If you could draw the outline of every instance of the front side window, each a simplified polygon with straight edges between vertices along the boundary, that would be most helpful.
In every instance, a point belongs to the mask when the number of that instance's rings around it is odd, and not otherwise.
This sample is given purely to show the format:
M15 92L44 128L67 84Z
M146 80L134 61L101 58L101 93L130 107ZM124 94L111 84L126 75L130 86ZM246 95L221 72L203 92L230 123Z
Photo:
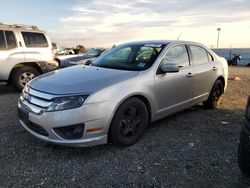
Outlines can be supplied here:
M0 49L6 49L6 45L5 41L4 32L0 30Z
M190 49L192 54L192 58L193 64L198 65L196 64L201 64L208 63L208 56L206 50L204 48L197 46L190 46Z
M44 47L48 47L48 43L46 39L46 38L43 33L26 32L22 32L22 36L23 36L26 47L37 47L39 48Z
M170 49L167 53L163 59L163 62L166 63L173 63L179 65L181 67L185 67L189 66L189 59L186 47L185 45L177 45L179 46L175 46Z
M165 46L166 45L160 44L129 44L127 45L126 45L114 48L111 51L97 59L92 65L94 66L108 68L124 70L129 70L136 71L145 70L149 68L154 62Z
M209 62L215 61L214 60L214 59L210 53L208 52L207 51Z
M7 41L8 49L11 49L17 47L16 40L13 32L11 31L5 31L6 41Z

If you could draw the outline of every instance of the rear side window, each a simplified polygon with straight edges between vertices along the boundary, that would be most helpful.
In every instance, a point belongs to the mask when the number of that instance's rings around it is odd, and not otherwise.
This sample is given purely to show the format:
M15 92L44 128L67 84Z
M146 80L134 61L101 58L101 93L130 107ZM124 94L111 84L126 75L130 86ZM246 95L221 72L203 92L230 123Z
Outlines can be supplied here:
M208 63L208 56L206 50L204 48L197 46L190 46L191 51L192 55L193 64L198 65L196 64L201 64Z
M13 32L11 31L5 31L6 41L7 41L8 49L11 49L17 47L16 40Z
M189 59L186 47L185 45L177 45L179 46L175 46L170 49L167 53L163 60L165 62L174 63L180 66L181 67L185 67L189 66Z
M0 49L6 49L6 46L5 39L3 31L0 31Z
M22 36L23 36L26 47L48 47L48 43L46 39L46 38L43 33L39 33L27 32L22 32Z

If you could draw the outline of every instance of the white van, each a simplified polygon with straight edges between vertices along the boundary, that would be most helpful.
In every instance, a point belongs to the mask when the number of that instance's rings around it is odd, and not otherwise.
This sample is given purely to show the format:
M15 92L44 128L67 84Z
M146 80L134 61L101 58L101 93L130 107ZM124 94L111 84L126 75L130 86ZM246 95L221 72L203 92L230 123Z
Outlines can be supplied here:
M51 42L49 38L45 32L40 30L35 26L22 25L14 24L6 24L0 23L0 82L4 82L11 83L17 90L21 91L26 84L32 79L41 74L54 70L58 68L58 63L54 59L54 55Z

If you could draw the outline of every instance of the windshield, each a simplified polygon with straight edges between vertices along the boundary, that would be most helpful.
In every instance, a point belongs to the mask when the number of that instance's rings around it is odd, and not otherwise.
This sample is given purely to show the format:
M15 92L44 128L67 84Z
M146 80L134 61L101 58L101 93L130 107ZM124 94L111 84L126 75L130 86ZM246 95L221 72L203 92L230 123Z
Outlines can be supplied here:
M105 49L93 49L89 50L86 54L86 55L96 57L94 56L99 56L104 50Z
M132 44L128 45L125 45L115 48L108 53L104 55L99 58L93 63L92 62L92 66L115 69L126 70L131 70L136 71L145 70L149 68L154 62L162 50L165 46L166 45L160 44Z

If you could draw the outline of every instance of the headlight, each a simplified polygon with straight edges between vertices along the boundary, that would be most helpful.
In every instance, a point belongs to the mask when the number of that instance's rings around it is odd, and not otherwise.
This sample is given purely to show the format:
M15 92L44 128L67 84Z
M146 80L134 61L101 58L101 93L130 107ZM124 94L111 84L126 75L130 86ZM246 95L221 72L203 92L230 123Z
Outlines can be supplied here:
M75 63L79 64L85 64L86 62L86 60L80 60Z
M79 62L73 61L69 61L69 64L77 65L78 63Z
M70 61L69 64L78 65L87 63L86 62L86 60L80 60L78 61Z
M87 96L73 96L71 97L63 97L54 99L54 101L52 103L45 111L49 112L53 111L57 111L70 109L77 108L83 105L84 101L86 100Z

